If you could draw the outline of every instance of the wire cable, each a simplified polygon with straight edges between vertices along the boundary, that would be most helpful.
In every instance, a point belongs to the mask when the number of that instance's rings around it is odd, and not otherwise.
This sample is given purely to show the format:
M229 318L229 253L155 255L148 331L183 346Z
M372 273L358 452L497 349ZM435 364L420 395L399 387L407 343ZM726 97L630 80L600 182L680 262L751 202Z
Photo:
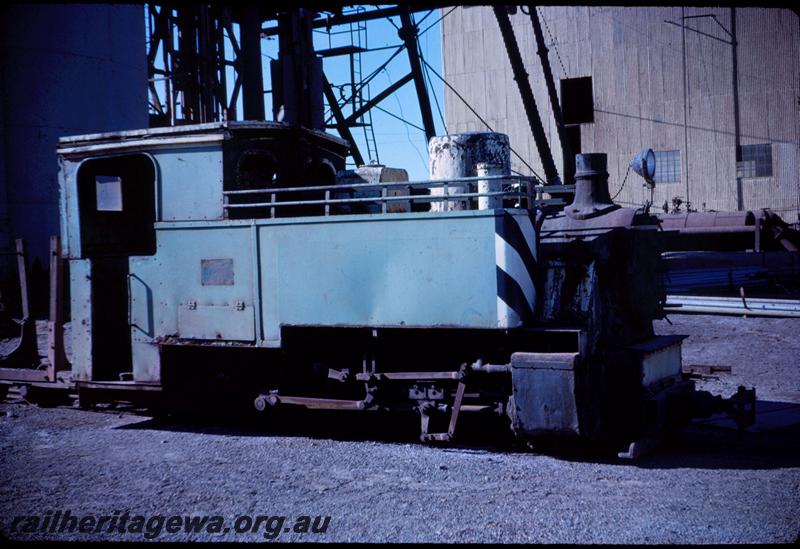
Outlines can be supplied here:
M391 116L407 125L424 132L424 128L418 126L383 108L378 105L374 105L373 107Z
M454 6L456 7L451 8L448 12L443 15L436 21L427 27L422 31L418 33L417 37L419 38L419 36L420 36L426 32L431 28L439 23L446 17L455 10L458 6Z
M408 142L416 153L422 165L426 171L429 167L428 164L412 140L409 132L406 126L406 136ZM402 105L397 95L393 95L399 109L402 118L404 121L405 117L402 107ZM425 131L424 129L417 127L419 129L424 133ZM414 126L406 120L406 124ZM388 71L389 70L385 71L388 76Z
M491 132L495 131L472 107L455 88L451 85L432 67L425 61L423 60L424 65L426 66L462 101L465 105ZM509 145L511 152L529 169L531 173L541 181L544 182L543 178L519 155L514 148Z
M551 41L553 48L554 49L562 69L564 77L567 77L567 72L562 61L559 53L557 47L556 43L551 34L545 18L541 15L541 11L537 7L537 12L541 20L544 24L546 30Z
M371 73L366 78L361 80L358 87L354 90L352 95L346 99L350 101L354 95L358 94L368 83L384 70L393 59L405 49L405 45L401 45L397 47L397 50L380 66Z
M443 116L439 102L431 81L427 66L428 65L424 58L420 48L419 55L420 59L423 64L423 76L426 84L426 88L430 88L431 94L433 96L437 111L442 122L445 134L449 133L448 132L444 116Z
M435 9L431 9L420 21L416 22L416 26L417 26L421 25L424 21L426 19L435 11Z
M630 171L630 165L628 165L625 176L624 176L622 184L613 197L611 197L612 203L616 197L620 194L624 187L629 173Z

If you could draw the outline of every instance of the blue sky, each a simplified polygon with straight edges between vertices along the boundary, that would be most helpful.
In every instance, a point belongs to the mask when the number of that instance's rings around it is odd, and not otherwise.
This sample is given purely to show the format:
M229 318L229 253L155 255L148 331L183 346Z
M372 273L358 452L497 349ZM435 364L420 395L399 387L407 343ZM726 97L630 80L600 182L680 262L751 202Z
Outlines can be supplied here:
M428 179L427 146L424 132L397 119L402 119L420 128L422 124L417 96L413 82L409 82L378 105L396 117L374 107L371 112L377 157L372 159L388 166L407 169L411 180ZM355 23L351 35L350 24L332 28L330 34L324 29L314 30L315 49L320 50L354 44L370 49L389 48L361 54L361 73L365 78L381 66L396 50L390 47L402 45L395 26L400 27L399 17L393 17L390 22L387 18L367 22L365 31L358 32ZM417 12L412 15L421 32L420 45L422 57L441 75L440 25L438 21L443 13L439 10ZM369 84L370 96L375 96L388 86L410 72L407 52L403 49ZM343 93L350 96L350 56L324 57L323 66L326 75L333 86L344 84ZM429 91L437 134L444 133L443 123L436 106L435 95L444 116L443 83L430 72ZM264 61L265 89L270 89L269 74L269 60L278 56L278 40L276 36L272 39L262 39L262 57ZM366 163L370 161L363 128L353 128L352 132ZM271 113L271 95L265 94L266 112ZM344 108L345 117L352 112L349 108ZM335 129L329 129L330 133L339 134ZM370 11L378 6L369 6Z
M353 128L352 132L366 164L373 160L390 167L406 169L411 180L423 180L428 178L427 143L422 127L418 98L413 81L406 84L371 110L372 124L377 154L369 154L363 128ZM333 27L329 34L324 28L314 31L314 49L321 50L354 44L372 50L361 54L361 74L365 77L371 74L389 59L402 42L398 35L399 17L362 22L360 33L355 24ZM437 73L442 74L441 64L440 19L444 12L438 9L411 14L420 31L420 48L422 57ZM371 80L364 101L378 94L390 85L410 72L407 52L403 49ZM350 56L324 57L323 65L326 76L333 86L344 85L343 94L350 97ZM446 133L442 119L444 112L444 86L437 76L429 72L428 86L436 132L440 135ZM270 60L278 57L278 37L261 39L264 90L271 90ZM234 68L227 67L228 96L230 100L235 79ZM272 114L272 98L270 93L265 93L265 109L268 119ZM157 79L155 83L162 101L166 99L164 79ZM226 39L226 58L230 60L234 58L230 41ZM241 93L237 102L237 114L243 113ZM238 24L233 24L233 31L236 39L240 44ZM161 45L155 63L161 65ZM369 6L362 8L370 11L384 6ZM349 106L342 110L347 117L352 111ZM348 7L345 14L359 8ZM338 135L336 129L328 129L331 134ZM145 21L149 17L145 6ZM267 26L275 25L273 20Z

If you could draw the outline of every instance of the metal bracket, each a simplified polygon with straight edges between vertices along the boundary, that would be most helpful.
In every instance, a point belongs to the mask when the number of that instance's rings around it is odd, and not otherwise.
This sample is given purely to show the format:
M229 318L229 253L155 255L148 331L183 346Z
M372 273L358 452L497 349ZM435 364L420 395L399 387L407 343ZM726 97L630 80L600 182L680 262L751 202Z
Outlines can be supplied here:
M337 369L328 368L327 377L336 381L345 382L349 381L351 377L349 369L335 370Z
M413 400L443 400L445 397L444 390L438 386L426 384L414 384L409 390L409 398Z
M448 442L453 439L466 387L465 380L468 364L462 364L459 370L459 381L453 406L452 406L449 424L447 432L443 433L427 433L432 403L428 402L423 403L420 407L422 426L421 441L426 442L431 442L435 441L444 442Z

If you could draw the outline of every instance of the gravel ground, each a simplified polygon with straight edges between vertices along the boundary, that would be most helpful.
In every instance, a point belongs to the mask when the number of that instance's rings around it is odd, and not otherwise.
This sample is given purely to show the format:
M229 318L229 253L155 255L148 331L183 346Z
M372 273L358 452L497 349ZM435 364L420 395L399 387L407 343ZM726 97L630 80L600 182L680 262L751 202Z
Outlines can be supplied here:
M691 336L683 344L683 360L685 365L718 365L731 367L731 374L718 374L719 379L698 383L699 388L728 397L735 392L738 384L755 386L759 400L767 400L800 403L800 319L695 315L669 315L672 326L666 320L653 323L658 334L683 334Z
M123 410L85 411L65 408L47 409L10 402L0 405L0 532L12 539L103 540L142 540L142 533L54 534L11 532L14 517L67 509L74 515L110 515L127 511L132 515L223 515L228 532L191 534L161 532L157 540L263 540L265 528L246 534L234 532L234 518L240 515L285 515L289 526L300 515L332 517L325 534L279 533L278 541L648 543L706 543L797 542L800 531L800 380L797 335L800 321L676 315L657 325L657 332L691 334L683 349L686 364L731 365L733 372L705 382L703 388L727 395L740 383L757 386L760 403L757 424L739 435L727 420L707 420L691 425L669 444L633 463L573 452L554 456L539 455L510 444L483 426L488 443L465 438L456 446L428 447L413 442L416 425L414 418L397 418L386 424L362 415L303 415L289 429L279 416L257 422L249 418L151 418Z

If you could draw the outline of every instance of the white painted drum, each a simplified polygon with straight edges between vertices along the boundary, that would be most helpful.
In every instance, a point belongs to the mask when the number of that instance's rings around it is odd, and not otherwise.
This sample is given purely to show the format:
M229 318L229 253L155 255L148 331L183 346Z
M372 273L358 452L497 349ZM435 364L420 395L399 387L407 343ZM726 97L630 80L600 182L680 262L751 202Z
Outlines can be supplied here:
M466 133L432 137L429 143L429 171L431 180L436 180L477 176L477 164L482 163L499 165L502 175L510 175L510 149L508 135L491 132L468 132ZM468 200L457 200L432 202L430 211L444 211L469 209ZM467 193L469 186L466 182L447 186L448 195ZM441 187L431 187L431 196L443 196L445 190ZM472 188L476 187L473 183Z

